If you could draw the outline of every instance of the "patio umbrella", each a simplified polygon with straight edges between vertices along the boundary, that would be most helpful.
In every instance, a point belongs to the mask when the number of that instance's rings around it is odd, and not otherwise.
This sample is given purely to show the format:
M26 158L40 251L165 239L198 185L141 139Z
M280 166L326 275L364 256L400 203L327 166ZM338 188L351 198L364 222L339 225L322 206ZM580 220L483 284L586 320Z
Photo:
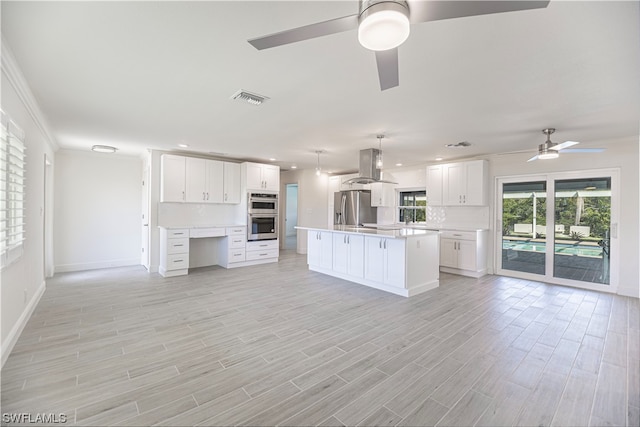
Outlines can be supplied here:
M580 193L575 193L577 194L576 207L575 224L573 225L579 225L581 220L581 216L584 210L584 201L583 197L578 194Z

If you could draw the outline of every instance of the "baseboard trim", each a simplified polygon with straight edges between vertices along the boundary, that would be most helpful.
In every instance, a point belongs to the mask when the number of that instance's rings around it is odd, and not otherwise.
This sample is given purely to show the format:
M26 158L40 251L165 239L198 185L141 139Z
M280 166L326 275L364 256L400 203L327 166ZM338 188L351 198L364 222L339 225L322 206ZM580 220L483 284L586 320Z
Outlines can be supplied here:
M18 320L9 333L7 338L1 345L1 363L0 368L3 367L10 354L18 340L23 330L34 311L46 289L46 282L43 281L21 315Z
M55 265L55 273L72 272L106 268L121 267L129 266L140 265L140 259L122 259L118 260L113 260L85 263L71 264Z

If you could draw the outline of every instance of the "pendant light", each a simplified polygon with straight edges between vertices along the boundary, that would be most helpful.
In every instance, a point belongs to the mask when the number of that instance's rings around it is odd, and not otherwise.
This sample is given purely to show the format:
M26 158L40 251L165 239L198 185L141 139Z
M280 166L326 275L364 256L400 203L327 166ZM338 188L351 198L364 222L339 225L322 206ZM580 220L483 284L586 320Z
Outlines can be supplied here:
M316 151L317 157L317 164L315 172L316 176L320 176L321 175L320 158L320 154L324 151L320 150L318 150Z
M383 165L383 156L382 152L381 143L382 139L386 136L382 135L377 135L377 137L379 141L379 152L376 159L376 168L378 169L382 169Z

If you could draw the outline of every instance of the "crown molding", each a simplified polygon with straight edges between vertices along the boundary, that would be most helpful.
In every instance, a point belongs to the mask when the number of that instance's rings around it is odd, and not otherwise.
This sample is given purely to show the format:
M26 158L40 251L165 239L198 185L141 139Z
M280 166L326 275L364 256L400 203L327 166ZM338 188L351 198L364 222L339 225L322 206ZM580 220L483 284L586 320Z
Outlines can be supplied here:
M51 131L47 121L45 118L33 93L5 39L2 36L1 45L1 69L16 92L35 123L42 133L51 150L55 152L60 148Z

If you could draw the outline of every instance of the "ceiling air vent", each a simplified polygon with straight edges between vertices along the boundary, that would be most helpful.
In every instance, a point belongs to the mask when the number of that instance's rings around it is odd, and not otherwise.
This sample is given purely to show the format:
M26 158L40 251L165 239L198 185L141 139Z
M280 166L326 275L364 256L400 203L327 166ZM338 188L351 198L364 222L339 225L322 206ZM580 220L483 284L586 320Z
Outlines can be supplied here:
M243 90L239 90L230 97L234 100L244 101L250 104L255 105L260 105L264 102L269 99L268 97L256 94Z
M470 143L466 141L462 141L455 144L451 143L450 144L446 144L445 147L450 148L465 148L470 146L471 145Z

